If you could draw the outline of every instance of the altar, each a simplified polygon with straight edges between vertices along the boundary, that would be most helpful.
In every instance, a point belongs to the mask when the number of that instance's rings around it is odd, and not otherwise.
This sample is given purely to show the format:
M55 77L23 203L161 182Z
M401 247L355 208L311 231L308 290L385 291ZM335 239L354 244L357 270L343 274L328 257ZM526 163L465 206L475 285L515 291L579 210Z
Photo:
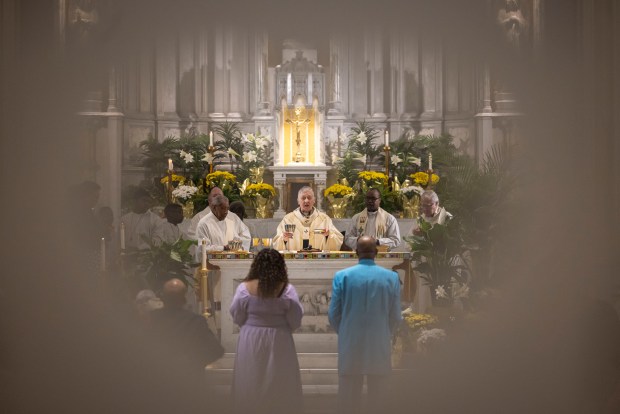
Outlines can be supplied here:
M337 353L337 336L329 324L327 315L331 294L333 275L339 270L355 265L359 261L353 252L332 252L328 253L285 253L289 282L295 286L304 310L302 325L293 335L298 353ZM220 277L221 311L220 318L221 342L227 353L234 353L239 332L239 327L235 325L228 311L237 287L247 275L252 261L250 255L241 256L221 254L209 255L209 263L219 267ZM393 269L403 264L408 266L409 253L380 253L376 260L377 264L388 269ZM405 272L399 272L403 286L410 286Z

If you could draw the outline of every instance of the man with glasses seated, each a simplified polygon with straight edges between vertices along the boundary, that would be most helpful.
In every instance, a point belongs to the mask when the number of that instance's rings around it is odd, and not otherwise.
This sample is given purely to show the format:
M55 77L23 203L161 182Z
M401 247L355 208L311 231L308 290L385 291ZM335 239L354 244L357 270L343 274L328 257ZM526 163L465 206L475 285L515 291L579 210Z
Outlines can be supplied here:
M387 250L392 250L399 246L401 241L399 226L394 216L380 208L381 199L379 189L372 188L367 191L365 200L366 208L361 212L353 216L348 229L345 234L346 238L346 243L351 249L355 250L357 246L357 238L363 235L374 237L378 246L386 246Z
M444 224L452 218L452 214L446 211L445 208L439 206L439 199L436 193L431 190L425 190L422 194L420 200L420 212L421 212L419 220L423 220L433 225L436 224ZM413 234L419 235L419 226L416 225L412 230Z

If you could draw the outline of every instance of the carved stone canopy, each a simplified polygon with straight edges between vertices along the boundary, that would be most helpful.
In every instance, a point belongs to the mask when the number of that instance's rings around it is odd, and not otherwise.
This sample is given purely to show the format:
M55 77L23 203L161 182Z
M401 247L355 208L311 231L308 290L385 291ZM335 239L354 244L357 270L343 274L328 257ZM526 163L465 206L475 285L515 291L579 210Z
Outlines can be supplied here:
M288 106L294 106L296 100L302 97L305 102L309 104L316 100L319 108L323 108L325 99L325 93L324 89L325 81L325 76L323 67L310 61L303 56L303 51L298 50L294 58L276 67L277 101L278 108L280 108L284 100Z

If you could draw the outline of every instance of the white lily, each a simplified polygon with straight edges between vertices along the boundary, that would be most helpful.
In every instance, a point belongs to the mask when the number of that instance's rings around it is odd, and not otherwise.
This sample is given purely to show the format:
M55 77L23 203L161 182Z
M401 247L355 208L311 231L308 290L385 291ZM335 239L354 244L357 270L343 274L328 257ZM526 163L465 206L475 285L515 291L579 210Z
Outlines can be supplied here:
M391 158L391 163L396 166L397 165L403 162L403 159L401 158L397 155L392 155Z
M210 152L209 154L208 152L204 154L201 160L206 162L210 164L213 162L214 158L214 157Z
M183 158L186 163L190 163L194 161L194 158L192 154L181 150L180 153L181 158Z
M418 166L421 166L421 160L420 158L412 157L408 157L408 161L409 163L414 164Z
M246 162L252 162L257 160L257 156L256 152L252 151L248 152L243 154L243 161Z
M255 135L251 133L249 133L246 135L246 139L249 141L255 141L256 139Z
M331 160L333 165L335 165L341 158L336 154L331 154Z
M366 143L368 138L367 137L364 131L361 131L357 136L357 141L362 145Z
M259 136L257 136L255 140L256 146L259 147L265 147L268 145L268 141L263 137Z
M435 290L436 297L439 298L443 298L447 299L448 297L448 295L443 285L439 285Z
M227 153L230 156L239 156L239 154L232 148L228 148Z
M367 155L363 155L358 157L353 157L354 160L356 160L360 161L365 164L366 164L367 159Z

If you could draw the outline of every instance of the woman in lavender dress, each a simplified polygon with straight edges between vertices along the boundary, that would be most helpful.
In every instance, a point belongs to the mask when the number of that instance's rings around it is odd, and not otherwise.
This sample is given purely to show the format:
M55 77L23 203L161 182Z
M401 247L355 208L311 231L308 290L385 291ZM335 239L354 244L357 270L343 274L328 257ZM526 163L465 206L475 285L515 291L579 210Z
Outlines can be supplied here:
M292 332L300 326L303 312L296 290L288 281L286 265L282 255L274 249L264 249L257 254L244 281L238 286L230 308L230 312L235 323L240 326L234 370L233 393L236 413L292 413L303 412L300 372Z

